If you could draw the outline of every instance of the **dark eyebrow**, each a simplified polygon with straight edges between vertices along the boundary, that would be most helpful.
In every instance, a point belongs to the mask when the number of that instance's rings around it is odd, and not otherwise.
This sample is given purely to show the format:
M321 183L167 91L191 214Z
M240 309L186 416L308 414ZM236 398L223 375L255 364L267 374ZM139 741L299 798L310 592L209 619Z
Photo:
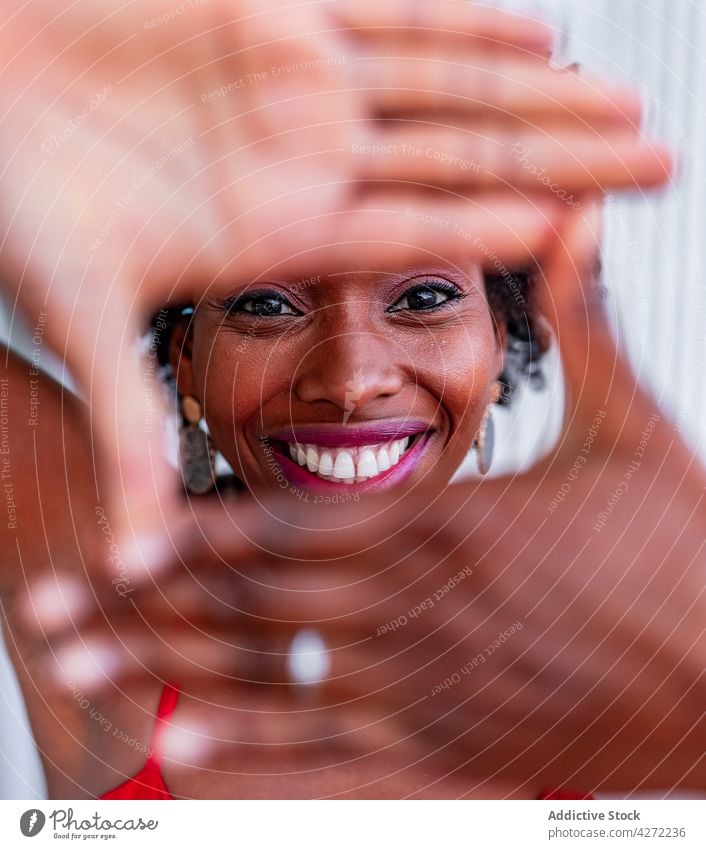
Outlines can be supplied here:
M479 267L477 263L470 264L465 268L457 264L448 263L444 265L424 264L398 267L391 269L384 269L374 272L370 270L346 271L328 273L328 277L332 278L341 276L364 275L377 274L391 278L397 278L421 276L425 274L437 274L441 276L451 273L456 274L462 274L467 277L469 272Z

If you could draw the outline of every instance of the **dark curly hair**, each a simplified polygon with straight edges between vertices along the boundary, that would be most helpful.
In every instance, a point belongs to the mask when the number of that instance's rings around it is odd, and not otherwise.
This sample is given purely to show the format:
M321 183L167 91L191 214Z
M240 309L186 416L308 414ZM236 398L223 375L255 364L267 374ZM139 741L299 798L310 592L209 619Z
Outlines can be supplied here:
M508 405L516 388L521 381L526 380L532 389L541 389L544 385L544 375L541 368L541 358L550 346L551 335L547 325L540 312L534 274L530 272L507 272L496 275L485 275L486 296L497 321L505 324L507 331L507 345L503 372L500 379L504 389L497 403Z
M500 378L503 390L497 402L502 405L509 404L518 385L525 380L532 388L539 389L544 385L544 376L541 367L541 360L550 343L550 333L539 309L534 274L530 272L521 271L485 275L486 297L496 320L507 327L507 345L503 372ZM171 334L177 322L189 319L184 314L189 306L181 305L162 308L152 319L150 328L152 336L150 347L162 368L162 374L169 383L172 378L169 351Z

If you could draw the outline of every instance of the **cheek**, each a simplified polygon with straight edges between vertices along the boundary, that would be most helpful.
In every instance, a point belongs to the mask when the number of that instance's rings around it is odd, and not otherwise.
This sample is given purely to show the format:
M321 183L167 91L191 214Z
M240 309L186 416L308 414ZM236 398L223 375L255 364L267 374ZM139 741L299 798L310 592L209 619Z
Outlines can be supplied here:
M227 446L240 435L245 424L256 415L268 398L281 388L275 385L276 371L268 361L269 350L263 350L256 340L250 337L221 331L209 337L205 336L195 339L193 354L194 377L203 401L206 418L216 445L228 455Z
M449 418L451 435L470 444L475 435L485 410L489 386L498 375L497 350L496 339L492 321L488 320L474 322L472 326L464 325L449 328L439 335L435 342L433 351L428 351L423 379L427 388L434 396Z

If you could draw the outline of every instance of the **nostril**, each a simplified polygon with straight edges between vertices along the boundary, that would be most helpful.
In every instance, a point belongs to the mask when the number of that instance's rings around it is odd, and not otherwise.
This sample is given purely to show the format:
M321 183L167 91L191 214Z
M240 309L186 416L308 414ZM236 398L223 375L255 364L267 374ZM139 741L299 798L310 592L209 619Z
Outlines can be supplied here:
M317 369L299 377L294 381L292 389L294 395L302 402L311 403L327 402L336 406L344 413L349 415L375 399L388 399L393 397L402 389L402 381L392 372L380 372L379 368L371 369L357 369L353 371L340 371L335 362L320 364Z

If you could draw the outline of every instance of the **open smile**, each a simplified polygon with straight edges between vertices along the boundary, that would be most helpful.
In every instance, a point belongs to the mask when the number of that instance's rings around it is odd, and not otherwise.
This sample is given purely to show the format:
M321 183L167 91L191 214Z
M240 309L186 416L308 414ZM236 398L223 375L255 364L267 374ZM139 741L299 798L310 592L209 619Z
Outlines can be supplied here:
M418 422L391 422L345 427L316 427L296 428L278 432L264 438L276 451L282 471L293 485L320 490L345 486L368 490L397 485L405 480L417 466L429 439L429 430L426 424Z

